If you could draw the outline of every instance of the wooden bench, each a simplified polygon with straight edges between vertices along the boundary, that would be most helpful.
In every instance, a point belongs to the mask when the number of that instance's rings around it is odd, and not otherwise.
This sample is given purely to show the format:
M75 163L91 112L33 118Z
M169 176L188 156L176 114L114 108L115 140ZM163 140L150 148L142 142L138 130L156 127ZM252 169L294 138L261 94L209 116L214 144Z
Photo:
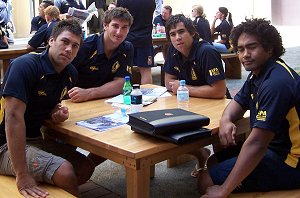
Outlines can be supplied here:
M24 198L19 192L17 188L16 183L15 177L6 176L0 175L0 197L9 197L20 198ZM41 187L49 192L49 196L46 197L48 198L74 198L76 197L67 192L55 186L48 184L41 184L40 187Z
M229 196L229 198L299 198L300 196L300 189L295 189L297 190L291 190L279 191L261 192L242 193L234 193Z
M242 77L241 64L238 57L238 54L234 53L230 53L226 54L221 54L221 57L222 59L225 63L225 74L226 78L239 79L243 78Z

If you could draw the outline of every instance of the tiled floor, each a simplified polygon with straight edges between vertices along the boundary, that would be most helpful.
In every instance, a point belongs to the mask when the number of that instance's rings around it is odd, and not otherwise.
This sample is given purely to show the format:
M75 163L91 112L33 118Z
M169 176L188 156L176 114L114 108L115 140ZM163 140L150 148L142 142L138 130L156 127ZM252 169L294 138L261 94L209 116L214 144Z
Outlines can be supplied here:
M80 186L81 198L119 198L121 197L117 195L108 190L101 186L94 183L95 182L89 181L88 182Z

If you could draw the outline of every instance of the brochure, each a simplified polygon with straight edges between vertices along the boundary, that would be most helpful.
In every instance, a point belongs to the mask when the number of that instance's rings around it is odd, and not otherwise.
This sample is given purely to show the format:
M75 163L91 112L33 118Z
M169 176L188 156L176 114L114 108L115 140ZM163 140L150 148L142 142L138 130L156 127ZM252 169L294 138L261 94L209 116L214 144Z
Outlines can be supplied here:
M81 121L76 122L77 125L92 129L97 131L102 132L112 128L118 127L123 125L127 123L129 119L129 117L125 114L121 114L116 112L116 113L105 115Z

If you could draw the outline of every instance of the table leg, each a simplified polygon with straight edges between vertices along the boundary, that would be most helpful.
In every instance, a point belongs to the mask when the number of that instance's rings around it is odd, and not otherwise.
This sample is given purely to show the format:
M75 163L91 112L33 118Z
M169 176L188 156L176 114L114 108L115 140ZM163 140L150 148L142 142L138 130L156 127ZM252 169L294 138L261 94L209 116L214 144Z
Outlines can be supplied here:
M126 167L126 179L127 197L130 198L141 198L141 197L145 198L149 198L150 196L150 166L147 166L143 168L138 170Z

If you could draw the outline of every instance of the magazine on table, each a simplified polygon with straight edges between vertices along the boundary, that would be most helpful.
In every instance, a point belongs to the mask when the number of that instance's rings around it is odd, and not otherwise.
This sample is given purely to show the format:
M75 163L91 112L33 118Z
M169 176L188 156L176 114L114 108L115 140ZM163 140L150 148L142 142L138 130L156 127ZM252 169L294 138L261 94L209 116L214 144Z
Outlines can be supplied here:
M117 112L116 113L110 114L105 115L92 118L89 119L76 122L76 125L82 126L87 128L92 129L96 131L102 132L112 128L118 127L123 125L127 123L129 118L128 117L126 114L121 114Z

